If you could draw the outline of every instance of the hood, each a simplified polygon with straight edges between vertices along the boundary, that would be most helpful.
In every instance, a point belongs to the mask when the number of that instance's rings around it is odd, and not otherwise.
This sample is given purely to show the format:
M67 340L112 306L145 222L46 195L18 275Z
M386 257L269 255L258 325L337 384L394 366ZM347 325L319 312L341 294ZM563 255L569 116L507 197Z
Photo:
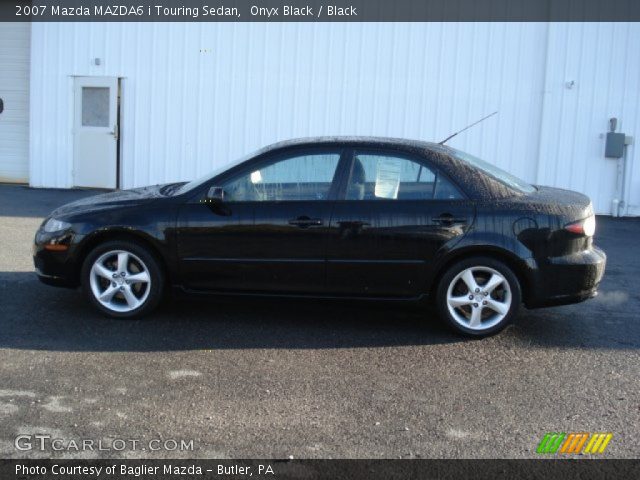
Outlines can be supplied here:
M50 216L62 216L93 211L95 211L124 206L133 206L149 202L164 196L161 192L166 185L154 185L145 187L106 193L88 197L63 205L52 212Z

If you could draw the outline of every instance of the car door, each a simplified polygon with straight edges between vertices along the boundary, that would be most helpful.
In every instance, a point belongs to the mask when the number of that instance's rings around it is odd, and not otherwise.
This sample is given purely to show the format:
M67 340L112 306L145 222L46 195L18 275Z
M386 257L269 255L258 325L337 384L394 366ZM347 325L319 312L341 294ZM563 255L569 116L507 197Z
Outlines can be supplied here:
M179 257L182 267L184 283L193 288L221 291L260 293L315 293L324 291L326 244L332 208L337 185L334 181L342 153L339 148L306 148L266 155L249 163L246 168L238 170L229 178L224 179L219 186L225 194L220 204L193 205L185 209L181 215Z
M475 207L452 182L429 165L427 159L394 151L360 149L351 152L348 179L334 208L331 224L332 230L327 249L327 284L331 294L365 296L416 297L425 292L426 274L438 251L462 238L474 220Z

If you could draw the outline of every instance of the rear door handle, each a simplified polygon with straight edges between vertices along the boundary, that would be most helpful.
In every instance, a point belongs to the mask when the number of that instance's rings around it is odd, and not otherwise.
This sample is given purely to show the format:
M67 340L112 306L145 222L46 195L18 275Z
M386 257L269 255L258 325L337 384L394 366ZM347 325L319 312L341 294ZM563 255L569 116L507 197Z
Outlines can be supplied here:
M336 223L342 228L352 228L356 229L361 228L366 226L370 226L370 223L365 221L341 221Z
M445 213L431 219L435 223L447 226L450 226L456 224L466 224L468 220L464 217L455 217L451 214Z
M307 216L301 216L290 220L287 222L291 225L297 226L301 228L306 228L312 226L319 226L323 225L323 220L318 218L311 218Z

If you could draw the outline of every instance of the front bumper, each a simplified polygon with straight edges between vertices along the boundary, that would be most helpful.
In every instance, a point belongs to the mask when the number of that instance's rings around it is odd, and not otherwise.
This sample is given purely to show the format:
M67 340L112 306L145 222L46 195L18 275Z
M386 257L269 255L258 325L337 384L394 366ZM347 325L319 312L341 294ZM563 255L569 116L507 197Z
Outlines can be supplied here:
M72 248L73 250L73 233L69 232L63 232L47 233L39 230L36 234L33 246L33 257L35 270L39 280L46 284L56 286L67 287L72 288L78 286L77 270L73 261ZM51 246L57 246L58 250L50 250Z
M532 282L532 293L527 302L527 307L535 308L576 303L589 299L597 295L597 289L604 274L606 263L606 254L600 249L595 246L587 250L570 254L565 256L549 258L538 264L538 268Z

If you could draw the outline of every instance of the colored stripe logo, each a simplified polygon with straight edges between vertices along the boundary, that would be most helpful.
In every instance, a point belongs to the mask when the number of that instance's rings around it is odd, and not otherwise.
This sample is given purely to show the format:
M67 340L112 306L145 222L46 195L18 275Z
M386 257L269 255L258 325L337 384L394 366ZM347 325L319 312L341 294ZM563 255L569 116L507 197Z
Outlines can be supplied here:
M538 446L536 452L539 454L553 454L557 453L566 454L603 454L613 436L612 433L591 433L585 432L575 433L551 432L545 434Z

